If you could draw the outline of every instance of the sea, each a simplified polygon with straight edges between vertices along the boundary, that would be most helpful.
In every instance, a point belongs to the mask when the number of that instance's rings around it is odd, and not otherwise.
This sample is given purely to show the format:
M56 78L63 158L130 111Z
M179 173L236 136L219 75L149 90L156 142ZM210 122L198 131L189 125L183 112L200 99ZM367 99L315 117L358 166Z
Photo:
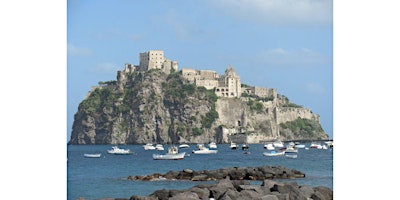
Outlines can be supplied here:
M191 169L196 171L217 169L231 167L283 166L287 168L298 170L305 173L306 177L297 179L277 179L274 181L285 182L296 182L300 185L308 185L313 187L320 186L324 186L333 189L333 148L325 149L317 149L309 148L310 143L301 143L306 145L307 148L299 149L298 158L290 158L283 156L270 157L262 155L266 150L262 144L249 144L249 150L241 150L240 146L235 150L230 149L228 144L218 144L218 153L202 155L191 153L197 148L197 144L188 144L191 146L186 149L179 149L179 152L187 151L187 155L181 160L153 160L152 153L166 153L169 145L164 145L165 151L148 150L144 150L143 145L118 145L120 148L129 149L135 153L127 155L118 155L108 154L107 150L111 149L113 145L67 145L67 200L85 199L90 200L108 198L129 198L133 195L143 196L147 196L158 190L165 189L169 190L174 189L178 190L183 189L187 189L200 184L214 184L216 181L197 182L177 180L144 181L134 180L128 180L128 176L145 175L149 175L155 173L166 173L169 171L181 171L184 169ZM102 153L101 158L88 158L84 157L84 153ZM251 181L251 184L261 184L261 181Z

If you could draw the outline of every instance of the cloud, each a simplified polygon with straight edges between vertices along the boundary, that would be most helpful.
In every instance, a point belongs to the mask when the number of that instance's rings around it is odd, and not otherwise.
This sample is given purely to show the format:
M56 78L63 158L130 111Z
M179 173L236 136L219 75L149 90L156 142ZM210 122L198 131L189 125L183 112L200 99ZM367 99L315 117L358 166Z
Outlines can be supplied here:
M327 25L325 24L331 25L333 21L333 0L213 0L212 2L225 12L238 18L241 19L256 21L266 24L277 25L293 25L304 26Z
M115 74L120 68L117 64L111 63L101 63L94 67L90 68L89 67L89 71L93 73L106 74Z
M93 55L93 53L90 49L81 47L76 47L75 45L69 44L67 46L67 54L71 56L88 56Z
M273 49L268 49L264 51L257 54L256 57L256 61L264 65L267 65L271 67L297 67L314 66L318 64L325 63L328 61L328 56L313 51L307 48L303 48L291 50L282 48L277 48Z

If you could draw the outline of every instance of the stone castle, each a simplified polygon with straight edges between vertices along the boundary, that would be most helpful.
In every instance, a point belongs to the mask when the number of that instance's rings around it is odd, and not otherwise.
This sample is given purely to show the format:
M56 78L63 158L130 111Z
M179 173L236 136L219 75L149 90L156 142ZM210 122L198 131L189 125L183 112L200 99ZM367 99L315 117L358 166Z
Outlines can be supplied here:
M236 71L230 64L224 74L220 76L216 71L208 70L199 70L187 68L182 68L182 75L188 82L200 87L201 85L207 89L213 89L218 97L226 97L230 98L235 97L241 98L242 94L252 95L269 98L276 98L278 94L276 89L272 88L266 88L251 86L245 86L241 84L240 76L236 74ZM118 71L118 79L124 79L125 75L135 72L135 71L142 72L148 71L154 69L162 70L164 73L169 74L173 71L178 71L178 61L173 61L165 58L164 50L151 50L139 54L139 65L135 65L128 63L125 64L125 69L122 71ZM97 88L102 86L92 86L92 91Z

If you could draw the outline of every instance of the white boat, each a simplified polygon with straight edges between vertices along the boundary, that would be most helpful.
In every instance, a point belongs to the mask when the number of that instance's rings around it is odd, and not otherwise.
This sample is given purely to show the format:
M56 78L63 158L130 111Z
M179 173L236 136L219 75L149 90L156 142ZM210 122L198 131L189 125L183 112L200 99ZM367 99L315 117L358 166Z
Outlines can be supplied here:
M290 153L298 153L298 149L294 146L294 143L293 145L291 144L289 145L287 145L285 151L285 152Z
M242 144L242 148L241 146L242 150L248 150L249 148L250 147L246 144Z
M133 152L129 149L122 149L117 146L113 146L111 150L107 150L107 151L109 154L120 155L124 155L133 154Z
M163 145L162 144L158 144L155 146L155 150L163 151L164 149Z
M193 150L192 153L197 154L215 154L219 151L214 149L212 150L204 146L204 144L198 144L197 147L198 145L198 150Z
M272 143L268 143L264 145L264 149L270 150L274 150L275 148Z
M187 144L183 144L179 145L179 148L187 148L191 147Z
M286 157L291 158L297 158L298 155L296 154L285 154Z
M305 148L306 146L303 144L295 144L295 147L299 149L301 148Z
M155 146L154 147L152 143L148 143L144 145L143 144L144 150L155 150L156 149Z
M310 145L310 148L321 149L322 149L322 145L320 143L316 142L312 142Z
M214 142L210 142L209 144L209 148L212 149L217 149L217 144Z
M282 141L278 140L274 142L273 141L273 146L276 148L280 148L284 147L284 143Z
M263 153L264 156L281 156L285 155L285 151L281 151L277 152L274 150L266 152Z
M178 150L179 149L175 146L173 146L168 148L168 153L166 154L153 154L153 159L158 160L179 160L183 159L186 153L186 152L179 153Z
M230 149L237 149L237 144L233 142L231 142L230 147L229 145Z
M91 158L100 158L102 154L101 153L95 154L86 154L85 152L84 157Z

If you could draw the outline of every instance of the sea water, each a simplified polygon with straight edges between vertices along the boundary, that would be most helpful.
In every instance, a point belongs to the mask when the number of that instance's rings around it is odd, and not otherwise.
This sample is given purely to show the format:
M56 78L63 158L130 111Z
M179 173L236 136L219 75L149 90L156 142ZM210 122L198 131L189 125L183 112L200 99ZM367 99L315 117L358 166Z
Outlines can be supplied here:
M196 144L191 144L189 149L179 149L180 152L187 151L187 156L182 160L153 160L152 153L159 153L163 154L167 152L168 145L164 145L165 151L145 150L142 145L119 145L119 147L132 150L135 153L128 155L118 155L108 154L107 151L114 145L67 145L67 200L74 200L81 197L90 200L104 198L128 198L133 195L148 196L156 190L167 189L187 189L199 184L211 184L216 182L211 181L207 182L199 182L171 180L149 181L127 180L128 176L145 175L156 173L166 173L169 171L180 171L184 169L191 169L196 171L217 169L221 168L234 167L282 166L292 169L296 169L306 174L305 178L285 180L277 179L275 181L296 182L300 185L308 185L313 187L320 186L324 186L333 189L333 149L299 149L298 158L288 158L284 156L270 157L265 156L261 154L267 150L263 148L263 144L249 144L249 149L247 154L240 147L236 150L229 149L229 144L218 144L218 153L204 155L192 154L192 150L196 150ZM82 155L86 153L102 153L101 158L87 158ZM251 184L262 184L256 181ZM305 145L309 147L309 143Z

